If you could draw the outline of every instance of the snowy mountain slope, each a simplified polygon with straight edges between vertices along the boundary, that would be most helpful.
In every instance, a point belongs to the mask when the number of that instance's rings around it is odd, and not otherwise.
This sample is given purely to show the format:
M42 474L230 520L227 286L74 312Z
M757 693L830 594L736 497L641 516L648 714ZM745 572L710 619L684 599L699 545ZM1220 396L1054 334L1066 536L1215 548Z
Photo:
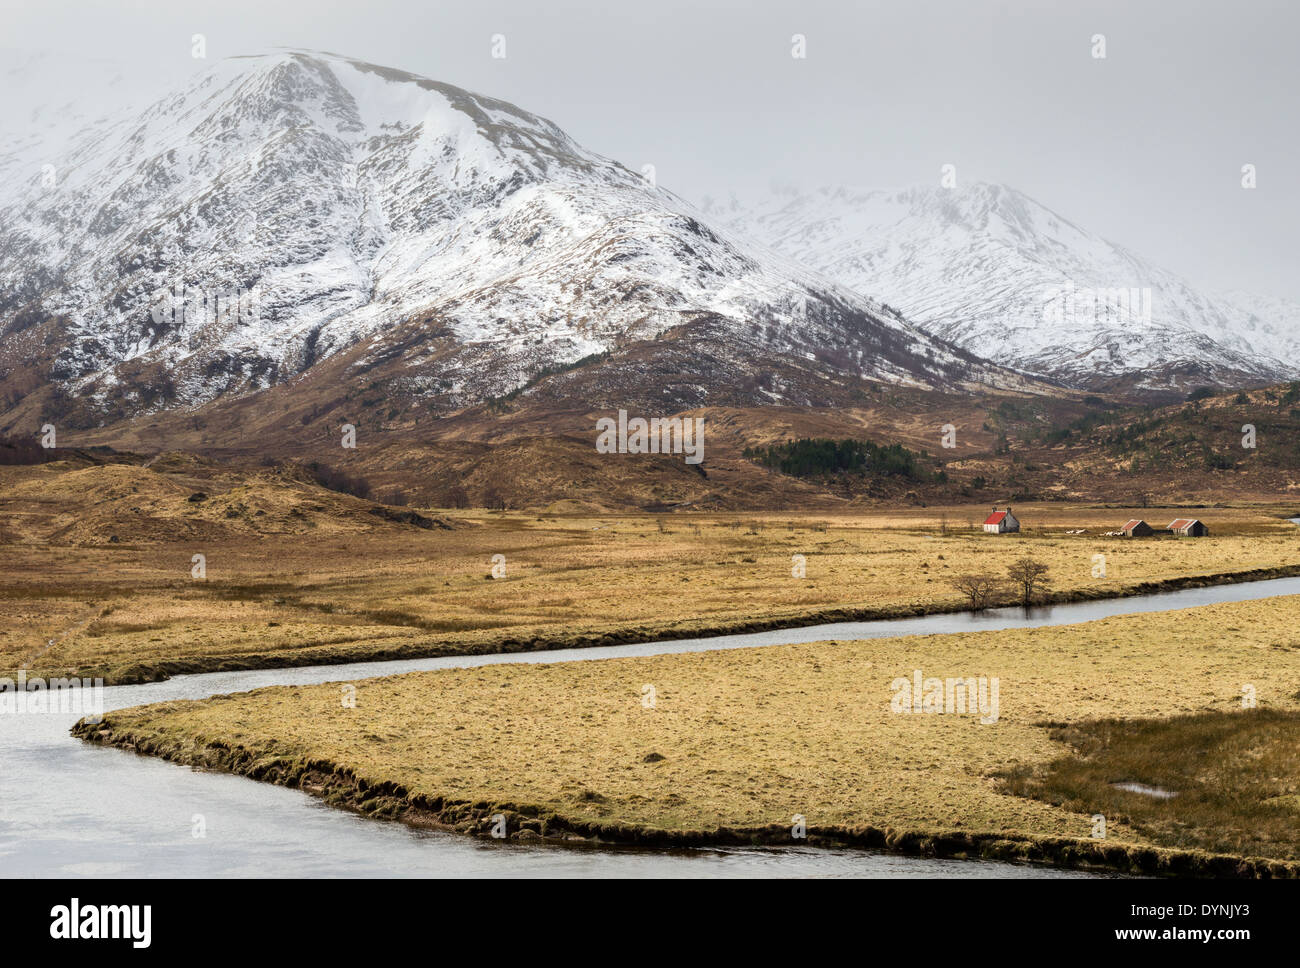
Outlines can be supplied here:
M1207 300L1222 313L1222 330L1214 337L1226 345L1238 345L1244 348L1260 347L1262 351L1293 364L1300 363L1300 302L1269 295L1238 290L1207 293Z
M90 59L79 56L71 69L66 55L49 52L0 49L0 200L19 182L29 181L36 174L43 174L44 167L60 161L74 142L98 129L111 126L150 103L166 90L166 81L158 76L157 66L119 61L109 57Z
M984 356L1085 387L1126 378L1147 389L1292 378L1300 372L1300 307L1290 303L1201 293L1179 277L1079 227L1017 191L1003 186L979 184L960 189L922 188L893 192L824 189L809 193L780 191L754 201L705 202L705 213L844 284L886 301L926 330Z
M58 185L52 189L35 174L11 181L0 197L0 393L11 408L53 379L38 403L46 410L76 407L101 421L208 401L284 383L347 349L355 374L382 364L385 382L444 411L515 390L540 371L705 321L712 354L760 368L769 362L815 370L824 382L854 376L919 386L1028 385L1026 380L926 335L877 304L757 245L712 228L684 201L575 143L553 124L515 106L416 76L327 54L295 51L221 61L195 80L126 120L91 126L60 156Z

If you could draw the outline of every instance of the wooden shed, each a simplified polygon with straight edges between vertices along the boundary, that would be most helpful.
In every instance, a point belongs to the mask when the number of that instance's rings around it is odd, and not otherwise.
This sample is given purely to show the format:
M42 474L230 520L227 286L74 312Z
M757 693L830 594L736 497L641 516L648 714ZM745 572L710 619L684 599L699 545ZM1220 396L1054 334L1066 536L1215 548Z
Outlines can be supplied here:
M1144 521L1140 519L1132 519L1125 523L1120 530L1126 537L1141 537L1153 535L1153 529Z
M1197 519L1187 518L1175 519L1168 527L1175 535L1191 537L1209 536L1209 528Z

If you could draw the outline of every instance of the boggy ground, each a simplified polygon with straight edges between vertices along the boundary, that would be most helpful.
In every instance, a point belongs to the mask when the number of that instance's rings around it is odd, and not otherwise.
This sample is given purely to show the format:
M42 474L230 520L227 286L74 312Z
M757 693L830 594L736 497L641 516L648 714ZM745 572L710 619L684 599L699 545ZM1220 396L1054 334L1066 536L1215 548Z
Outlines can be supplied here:
M1134 515L1162 526L1186 511L1053 505L1016 506L1026 530L1020 535L987 535L979 528L988 507L968 506L836 514L612 514L568 506L547 510L499 512L416 509L420 524L402 522L411 509L388 508L308 484L279 469L258 474L224 473L179 454L148 468L126 465L0 468L0 676L102 676L108 684L136 682L180 673L593 645L959 609L964 606L951 578L970 571L1004 572L1009 561L1028 552L1048 564L1051 599L1100 597L1241 578L1300 573L1300 532L1282 518L1288 507L1264 506L1196 510L1214 529L1211 538L1122 540L1100 535ZM194 555L204 556L205 578L194 578ZM805 578L793 577L798 555L804 557ZM1105 555L1105 576L1096 574L1097 555ZM497 555L505 575L492 578Z
M942 855L1016 857L1144 872L1234 876L1295 876L1300 868L1300 600L1291 597L1113 618L1065 627L812 644L542 665L491 665L306 687L279 687L196 702L174 702L110 713L104 723L77 727L85 738L294 786L370 814L490 835L494 826L514 838L577 837L652 844L795 843L796 824L805 824L809 843L847 843ZM926 677L998 677L996 722L972 714L905 712L893 699L917 669ZM1159 800L1113 786L1125 781L1161 787L1179 795ZM1105 816L1105 838L1097 838L1096 813Z

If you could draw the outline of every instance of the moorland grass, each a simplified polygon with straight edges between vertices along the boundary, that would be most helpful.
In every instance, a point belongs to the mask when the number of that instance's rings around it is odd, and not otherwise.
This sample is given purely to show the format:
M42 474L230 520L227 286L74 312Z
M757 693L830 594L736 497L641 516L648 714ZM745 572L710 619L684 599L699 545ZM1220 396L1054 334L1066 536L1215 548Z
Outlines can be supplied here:
M1072 752L1040 768L1015 770L1006 777L1007 791L1078 811L1090 810L1122 821L1151 840L1169 846L1243 855L1288 856L1296 854L1300 821L1300 710L1257 709L1201 713L1164 719L1109 719L1086 721L1052 729L1052 740L1068 745ZM1140 784L1174 796L1161 797L1116 786L1121 783Z
M908 844L920 851L1016 856L1185 873L1295 872L1300 861L1296 683L1300 676L1300 599L1290 597L1118 617L1070 626L785 646L539 665L498 665L407 674L355 682L355 707L341 701L341 684L272 688L201 702L176 702L114 712L83 735L179 760L297 785L370 813L485 832L494 809L509 805L513 833L559 831L641 843L788 842L796 814L825 842ZM901 714L891 710L893 682L919 669L928 677L988 676L1000 681L1000 710L995 724L960 714ZM1170 787L1181 796L1157 801L1110 787L1122 779ZM1207 858L1215 851L1264 859L1244 868ZM1242 710L1242 685L1252 686L1261 711ZM1108 817L1105 842L1092 841L1095 813Z
M954 576L978 570L1003 575L1011 561L1027 552L1049 565L1049 598L1056 601L1117 596L1185 585L1300 573L1300 534L1273 509L1217 509L1210 539L1124 541L1100 536L1096 531L1141 511L1059 507L1018 509L1029 530L1019 535L986 535L977 528L985 510L965 507L803 518L787 514L609 515L591 517L522 513L448 513L455 530L392 529L363 534L270 536L202 542L183 540L137 548L22 543L0 546L0 676L28 663L32 676L102 675L111 685L192 672L610 644L963 609ZM207 581L190 580L191 555L201 551L207 557ZM486 579L494 554L507 558L506 579ZM805 556L806 578L792 576L794 555ZM1098 555L1105 555L1105 575L1096 574ZM99 616L83 630L85 615ZM1064 533L1085 526L1089 534Z

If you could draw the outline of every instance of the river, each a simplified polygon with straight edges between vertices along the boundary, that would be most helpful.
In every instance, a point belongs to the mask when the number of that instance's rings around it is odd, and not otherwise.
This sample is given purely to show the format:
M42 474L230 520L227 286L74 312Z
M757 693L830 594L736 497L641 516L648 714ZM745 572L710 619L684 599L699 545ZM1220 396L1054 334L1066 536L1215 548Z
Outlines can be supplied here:
M617 877L834 876L869 877L1077 877L1094 875L998 862L922 859L863 850L737 849L661 851L500 843L372 820L327 806L305 793L216 772L189 770L158 759L86 744L68 736L76 715L0 714L0 874L7 876L125 877L130 876L226 877L293 876ZM312 684L431 669L501 663L548 663L808 642L1048 626L1088 621L1120 614L1181 609L1206 604L1300 594L1300 578L1287 578L1046 607L831 624L748 634L574 650L438 658L184 676L160 683L105 688L105 711L144 703L197 698L273 685ZM195 816L202 816L204 836L194 837Z

